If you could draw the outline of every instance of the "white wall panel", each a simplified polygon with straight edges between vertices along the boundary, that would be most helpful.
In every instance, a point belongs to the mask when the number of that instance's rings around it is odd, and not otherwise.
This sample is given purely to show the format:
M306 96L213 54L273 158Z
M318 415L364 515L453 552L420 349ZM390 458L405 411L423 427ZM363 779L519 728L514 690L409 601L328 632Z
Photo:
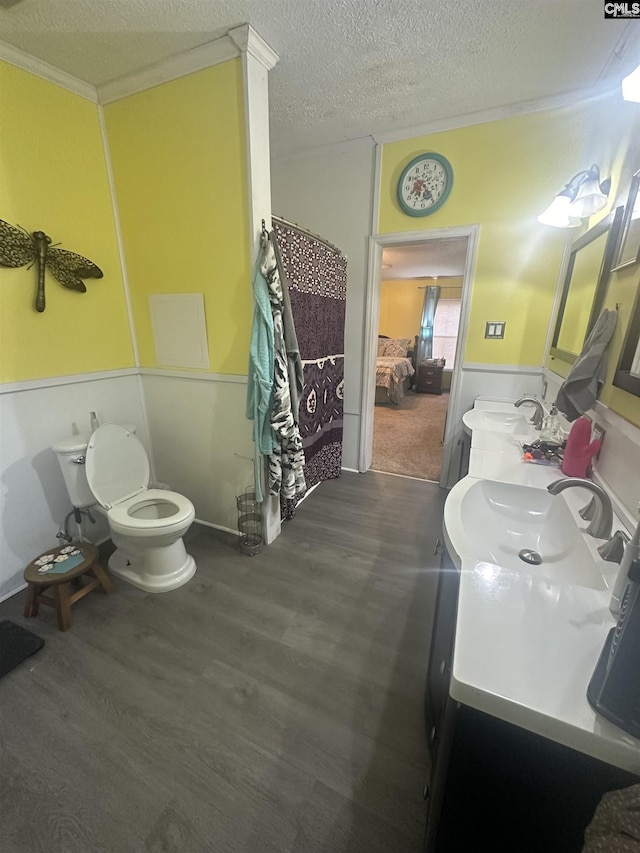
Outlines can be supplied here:
M542 368L537 366L479 365L463 364L458 411L453 413L458 422L461 418L463 413L473 407L475 398L479 396L489 396L516 400L519 396L527 395L536 396L539 391Z
M236 496L253 483L253 461L252 424L244 417L247 383L238 383L179 378L145 374L143 378L145 397L158 479L189 498L195 504L197 519L228 529L237 530Z
M374 149L372 144L348 145L316 150L271 162L272 212L311 230L339 247L348 259L345 342L345 378L343 467L358 469L362 378L364 308L373 192Z

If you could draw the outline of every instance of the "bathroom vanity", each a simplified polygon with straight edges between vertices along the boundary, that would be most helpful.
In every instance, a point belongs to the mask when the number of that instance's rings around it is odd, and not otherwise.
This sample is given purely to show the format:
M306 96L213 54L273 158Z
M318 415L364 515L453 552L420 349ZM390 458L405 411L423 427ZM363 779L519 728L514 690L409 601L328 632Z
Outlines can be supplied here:
M578 511L591 497L580 488L552 497L545 487L563 475L557 468L523 463L516 440L535 437L524 411L504 402L478 400L475 409L463 416L471 439L468 475L453 488L446 502L442 542L438 545L440 568L425 700L425 714L431 759L430 778L426 788L427 816L425 851L481 850L573 853L582 849L584 831L603 792L640 782L640 742L597 715L588 704L585 691L613 619L607 607L618 564L603 562L596 549L601 542L585 535ZM540 565L525 564L518 556L523 546L537 549L543 559ZM614 528L625 526L615 517Z

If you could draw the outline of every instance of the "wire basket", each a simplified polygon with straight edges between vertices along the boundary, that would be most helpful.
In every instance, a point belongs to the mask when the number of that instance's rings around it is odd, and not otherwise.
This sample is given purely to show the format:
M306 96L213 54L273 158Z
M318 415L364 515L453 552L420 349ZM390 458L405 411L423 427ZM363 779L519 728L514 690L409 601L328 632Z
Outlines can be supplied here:
M251 487L246 489L244 493L236 497L238 514L239 546L242 553L252 556L261 552L263 545L262 522L262 504L257 501L255 492Z

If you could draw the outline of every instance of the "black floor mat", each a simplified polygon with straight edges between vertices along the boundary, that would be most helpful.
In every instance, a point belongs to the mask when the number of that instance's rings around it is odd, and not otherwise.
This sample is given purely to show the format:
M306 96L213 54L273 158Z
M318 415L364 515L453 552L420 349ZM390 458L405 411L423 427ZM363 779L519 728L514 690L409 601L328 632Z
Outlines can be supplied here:
M44 640L27 630L9 620L0 621L0 678L6 674L25 659L41 649L44 644Z

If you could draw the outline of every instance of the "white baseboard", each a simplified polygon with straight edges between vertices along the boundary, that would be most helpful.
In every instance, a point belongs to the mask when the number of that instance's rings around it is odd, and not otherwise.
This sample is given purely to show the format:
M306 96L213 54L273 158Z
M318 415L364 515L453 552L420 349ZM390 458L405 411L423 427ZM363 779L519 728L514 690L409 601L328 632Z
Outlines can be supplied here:
M392 472L381 471L381 470L371 468L369 471L373 473L377 473L400 478L414 480L425 483L429 483L434 484L440 486L439 481L427 480L429 479L415 477L410 475L405 475Z
M27 583L24 583L19 586L14 589L14 590L4 594L4 595L0 596L0 603L12 597L27 587Z

